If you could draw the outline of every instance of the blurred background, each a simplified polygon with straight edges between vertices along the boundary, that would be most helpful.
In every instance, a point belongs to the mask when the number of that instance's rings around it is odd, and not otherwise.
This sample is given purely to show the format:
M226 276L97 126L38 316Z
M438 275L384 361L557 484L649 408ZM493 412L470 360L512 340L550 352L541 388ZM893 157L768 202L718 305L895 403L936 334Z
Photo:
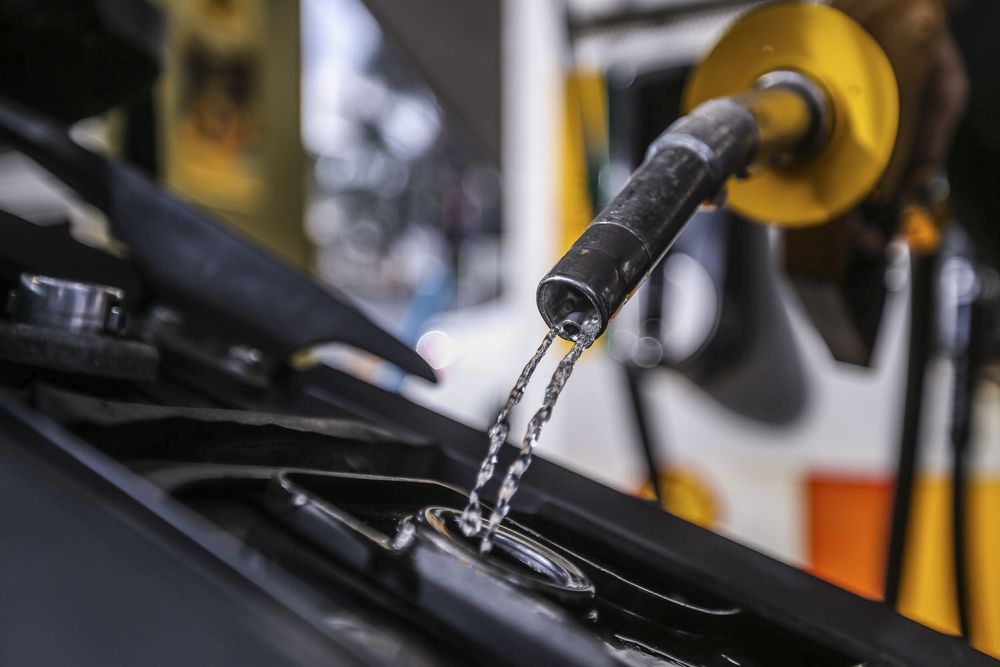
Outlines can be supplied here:
M154 90L72 128L76 141L123 158L352 298L374 319L420 353L440 376L435 386L343 346L319 350L321 359L481 429L489 426L521 368L547 330L534 305L537 282L623 184L651 140L678 115L686 75L737 16L761 2L697 0L161 0L168 19L164 71ZM910 4L945 12L948 61L940 95L961 107L941 169L920 183L927 216L818 236L786 233L743 221L730 212L703 207L649 281L628 303L607 335L582 357L536 453L624 492L658 498L665 509L870 598L886 596L886 572L901 579L896 595L901 612L935 628L957 633L950 513L957 329L971 284L988 294L998 253L1000 54L987 26L1000 25L1000 5L990 0ZM995 372L984 362L973 383L968 491L971 597L978 647L1000 657L1000 571L993 565L1000 551L1000 393ZM74 236L94 245L111 243L102 217L18 153L0 153L0 200L9 211L40 224L71 223ZM511 438L519 437L555 365L549 358L516 412ZM916 451L909 515L900 517L897 478ZM890 566L893 527L902 521L906 568ZM917 143L934 132L914 120ZM925 89L920 108L939 103Z

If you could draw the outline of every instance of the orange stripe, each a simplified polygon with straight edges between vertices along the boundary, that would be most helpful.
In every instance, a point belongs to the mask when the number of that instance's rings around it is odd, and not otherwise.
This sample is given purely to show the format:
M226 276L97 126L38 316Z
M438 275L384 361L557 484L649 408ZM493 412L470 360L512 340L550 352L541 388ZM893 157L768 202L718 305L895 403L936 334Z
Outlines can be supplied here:
M886 542L889 511L891 504L891 483L886 479L839 476L819 473L811 475L807 482L808 522L808 557L812 573L840 586L866 597L877 599L881 597L884 561L884 546Z

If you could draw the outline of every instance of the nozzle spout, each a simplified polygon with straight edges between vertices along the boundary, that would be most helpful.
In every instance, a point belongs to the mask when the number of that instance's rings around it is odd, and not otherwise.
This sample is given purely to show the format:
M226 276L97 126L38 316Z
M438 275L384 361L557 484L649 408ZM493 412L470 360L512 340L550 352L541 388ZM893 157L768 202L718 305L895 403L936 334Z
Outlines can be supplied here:
M645 159L620 192L595 219L538 285L537 306L548 326L559 328L564 338L573 339L574 324L597 314L602 332L656 264L671 247L701 203L716 199L730 177L742 173L757 160L785 164L795 151L816 149L815 135L829 125L817 116L827 109L821 92L801 76L790 72L788 76L761 78L761 86L745 95L708 101L674 123L649 147Z

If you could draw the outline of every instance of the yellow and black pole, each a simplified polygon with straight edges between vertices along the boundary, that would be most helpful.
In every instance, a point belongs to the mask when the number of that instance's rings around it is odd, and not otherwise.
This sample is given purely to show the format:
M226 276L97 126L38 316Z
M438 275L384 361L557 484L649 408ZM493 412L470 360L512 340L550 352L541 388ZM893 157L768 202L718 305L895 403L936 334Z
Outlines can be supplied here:
M694 72L686 89L685 103L690 112L675 122L650 146L645 159L622 190L595 219L538 285L537 303L544 320L572 340L584 320L597 316L602 331L679 235L700 204L725 198L729 206L750 219L791 227L821 224L855 206L874 186L891 158L898 121L898 94L890 62L872 37L849 17L827 6L810 4L780 4L752 11L736 22Z

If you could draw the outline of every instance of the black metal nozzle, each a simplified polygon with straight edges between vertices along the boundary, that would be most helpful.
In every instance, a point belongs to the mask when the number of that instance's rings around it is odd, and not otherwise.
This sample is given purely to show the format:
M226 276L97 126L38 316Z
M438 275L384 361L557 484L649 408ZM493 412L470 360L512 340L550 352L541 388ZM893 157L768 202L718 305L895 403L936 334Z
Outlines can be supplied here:
M769 163L800 150L815 150L814 134L827 131L829 123L819 117L828 112L821 90L799 74L791 73L761 81L761 86L743 96L707 101L671 125L650 147L644 160L618 195L604 209L539 284L536 303L543 318L550 327L558 327L563 338L573 339L580 323L595 313L599 317L601 334L619 310L672 245L701 203L716 199L730 177L742 173L757 159Z

